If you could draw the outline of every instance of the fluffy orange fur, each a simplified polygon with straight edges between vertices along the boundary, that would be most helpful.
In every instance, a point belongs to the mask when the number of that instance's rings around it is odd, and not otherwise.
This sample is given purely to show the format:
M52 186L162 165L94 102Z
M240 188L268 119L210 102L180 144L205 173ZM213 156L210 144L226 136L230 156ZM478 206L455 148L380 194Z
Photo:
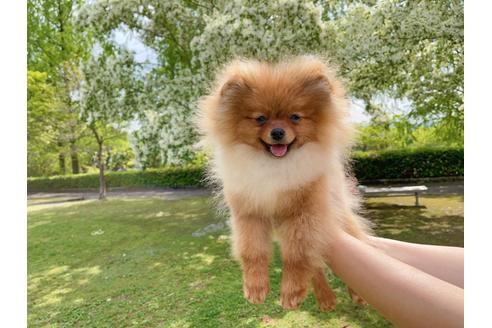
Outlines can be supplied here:
M245 297L252 303L262 303L269 290L268 267L271 256L273 235L279 241L283 262L281 290L281 303L284 308L296 308L304 299L311 281L319 305L322 310L332 310L335 304L335 296L325 277L323 259L330 246L330 235L337 229L343 229L360 238L369 232L368 223L357 214L359 199L354 192L355 184L348 174L346 157L352 143L353 131L348 119L348 102L344 88L333 69L320 58L312 56L301 56L275 63L268 63L251 60L236 60L227 65L218 76L216 85L200 103L199 126L203 134L203 141L212 150L210 174L220 184L222 193L231 214L233 253L242 265ZM274 136L273 129L281 129L283 134Z

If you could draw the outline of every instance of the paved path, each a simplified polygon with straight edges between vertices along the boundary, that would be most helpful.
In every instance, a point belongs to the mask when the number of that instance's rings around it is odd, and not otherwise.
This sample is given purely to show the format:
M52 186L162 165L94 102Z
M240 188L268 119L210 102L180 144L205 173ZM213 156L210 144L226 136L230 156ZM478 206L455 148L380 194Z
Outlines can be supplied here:
M168 200L175 200L198 196L206 196L211 195L210 190L204 189L153 189L131 190L121 190L109 191L107 194L108 198L115 197L128 197L135 198L156 197ZM31 201L40 204L56 203L86 199L98 199L98 193L93 191L83 191L81 192L49 192L29 193L27 198ZM463 181L454 181L452 182L430 183L424 184L428 187L428 191L421 193L431 195L457 195L464 194L464 185Z
M175 200L198 196L204 196L211 195L211 191L204 189L145 189L143 190L116 190L107 192L107 197L109 198L113 197L134 198L140 198L153 197L162 198L168 200ZM46 192L28 193L27 199L38 204L44 204L91 199L98 199L98 192L90 191L74 191L72 192Z

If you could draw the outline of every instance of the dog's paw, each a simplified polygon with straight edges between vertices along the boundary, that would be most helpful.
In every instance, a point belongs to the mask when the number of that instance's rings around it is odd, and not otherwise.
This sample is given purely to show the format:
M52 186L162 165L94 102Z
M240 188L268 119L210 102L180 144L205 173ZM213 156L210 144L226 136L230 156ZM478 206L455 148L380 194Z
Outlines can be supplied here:
M330 290L319 290L315 293L317 304L318 302L319 309L322 311L331 311L335 309L336 305L336 297L334 293Z
M296 287L294 288L286 288L282 290L281 295L281 304L284 309L296 309L302 302L305 298L307 294L307 287L302 287L300 288Z
M260 304L264 302L269 291L269 287L268 283L264 284L250 284L244 283L243 288L245 298L251 303L256 304Z

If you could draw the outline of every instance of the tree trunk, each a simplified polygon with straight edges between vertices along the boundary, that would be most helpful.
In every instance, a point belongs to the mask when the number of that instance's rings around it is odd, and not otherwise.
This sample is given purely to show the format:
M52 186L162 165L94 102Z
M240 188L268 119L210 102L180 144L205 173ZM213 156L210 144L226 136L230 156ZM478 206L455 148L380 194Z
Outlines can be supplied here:
M66 171L65 158L65 154L61 152L58 156L59 161L59 165L60 173L61 175L65 175Z
M72 173L75 174L79 174L80 170L78 155L77 150L75 143L76 142L72 142L71 145L71 159Z
M98 143L98 147L97 158L99 169L99 199L105 199L106 197L106 183L105 176L104 172L105 164L102 157L103 151L103 145L102 141Z
M106 153L107 155L105 163L106 163L106 168L108 168L108 170L111 170L110 164L111 158L111 149L110 147L106 147Z

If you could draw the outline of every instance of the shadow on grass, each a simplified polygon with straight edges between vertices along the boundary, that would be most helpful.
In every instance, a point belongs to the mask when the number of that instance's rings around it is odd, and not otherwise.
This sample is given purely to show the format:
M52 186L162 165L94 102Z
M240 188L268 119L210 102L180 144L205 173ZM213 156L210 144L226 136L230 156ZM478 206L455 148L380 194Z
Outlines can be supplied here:
M367 215L371 220L374 225L374 230L378 236L388 238L410 242L419 243L441 245L455 246L464 247L464 220L463 216L457 215L436 215L428 214L428 210L426 207L402 206L393 204L381 203L372 203L366 207Z

